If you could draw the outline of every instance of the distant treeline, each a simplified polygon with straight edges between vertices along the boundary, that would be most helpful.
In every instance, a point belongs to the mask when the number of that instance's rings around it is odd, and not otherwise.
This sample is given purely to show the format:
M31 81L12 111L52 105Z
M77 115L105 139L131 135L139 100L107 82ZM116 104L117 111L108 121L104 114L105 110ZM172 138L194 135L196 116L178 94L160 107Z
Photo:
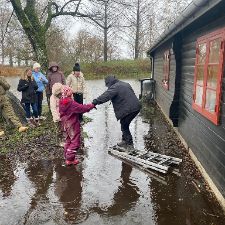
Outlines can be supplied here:
M136 78L149 77L150 75L150 60L146 59L147 60L120 60L104 62L87 63L81 64L81 69L84 74L86 79L100 79L110 74L116 75L119 78Z
M146 59L144 60L120 60L104 62L82 63L81 61L80 66L81 64L81 70L84 74L86 79L101 79L110 74L116 75L119 78L138 78L149 77L150 75L150 60ZM0 75L3 76L20 76L23 72L25 69L25 67L13 67L0 65ZM71 65L69 66L63 65L63 72L64 72L66 76L72 71L73 66Z

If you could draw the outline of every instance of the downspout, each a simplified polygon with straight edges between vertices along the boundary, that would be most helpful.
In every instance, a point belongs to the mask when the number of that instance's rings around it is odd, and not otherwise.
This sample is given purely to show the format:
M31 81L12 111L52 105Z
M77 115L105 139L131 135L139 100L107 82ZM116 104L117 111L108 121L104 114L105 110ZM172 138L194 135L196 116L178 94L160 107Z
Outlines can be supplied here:
M151 77L149 78L154 79L154 57L150 55L151 69Z
M152 52L151 54L148 50L147 55L147 57L151 58L150 59L151 66L150 71L151 69L151 74L150 78L153 79L154 79L154 57Z

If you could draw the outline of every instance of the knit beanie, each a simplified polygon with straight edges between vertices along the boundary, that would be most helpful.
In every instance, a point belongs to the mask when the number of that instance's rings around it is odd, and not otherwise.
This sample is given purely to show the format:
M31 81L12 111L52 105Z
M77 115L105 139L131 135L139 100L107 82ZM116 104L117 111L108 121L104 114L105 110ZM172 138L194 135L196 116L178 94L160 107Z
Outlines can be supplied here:
M33 69L40 68L41 68L41 65L40 64L36 62L36 63L33 64Z
M77 71L80 72L80 67L79 63L75 63L74 68L73 66L73 71Z
M62 89L61 90L62 94L62 98L64 98L71 97L73 93L72 89L68 86L64 85L62 85Z

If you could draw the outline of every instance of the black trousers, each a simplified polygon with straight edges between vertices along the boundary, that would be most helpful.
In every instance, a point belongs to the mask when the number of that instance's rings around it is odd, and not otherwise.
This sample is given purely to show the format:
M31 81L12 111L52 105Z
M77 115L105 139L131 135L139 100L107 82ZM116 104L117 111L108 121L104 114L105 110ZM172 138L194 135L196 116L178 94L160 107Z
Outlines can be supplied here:
M126 142L128 144L133 144L133 139L129 129L129 126L131 122L137 115L140 111L141 110L134 112L129 114L120 120L121 126L122 136L122 140Z
M83 93L73 93L73 97L76 102L80 104L83 104ZM83 114L80 114L79 117L80 122L83 121Z
M37 100L37 106L38 116L41 116L42 114L42 106L43 96L43 92L36 92Z

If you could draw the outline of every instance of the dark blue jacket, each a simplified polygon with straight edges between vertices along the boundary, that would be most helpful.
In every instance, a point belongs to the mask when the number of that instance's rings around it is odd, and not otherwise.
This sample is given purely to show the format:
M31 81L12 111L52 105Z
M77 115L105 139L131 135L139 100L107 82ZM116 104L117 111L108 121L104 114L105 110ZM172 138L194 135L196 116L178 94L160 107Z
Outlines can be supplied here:
M110 100L111 100L114 108L114 110L117 120L119 120L131 113L139 111L141 109L141 105L132 88L130 84L119 80L117 79L113 76L109 76L105 78L105 83L108 88L105 92L92 102L95 104L102 104Z

